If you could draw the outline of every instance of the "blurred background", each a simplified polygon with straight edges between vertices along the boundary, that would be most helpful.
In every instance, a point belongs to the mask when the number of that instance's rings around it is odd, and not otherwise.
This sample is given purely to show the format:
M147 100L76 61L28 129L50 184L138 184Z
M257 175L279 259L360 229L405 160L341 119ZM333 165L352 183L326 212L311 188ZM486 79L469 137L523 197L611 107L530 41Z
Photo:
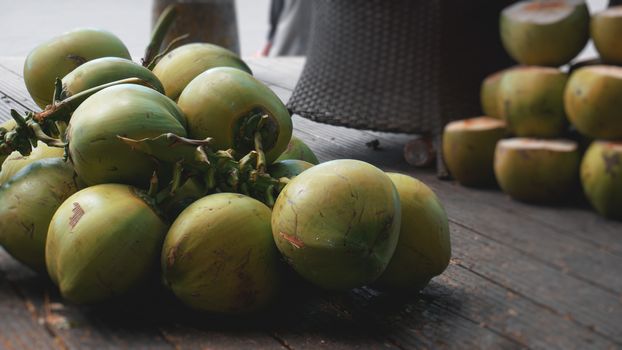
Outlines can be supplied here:
M134 60L138 60L143 54L149 38L151 19L152 0L22 0L18 1L0 0L1 7L0 18L0 56L24 56L39 43L64 32L79 27L94 27L108 30L120 37L129 49ZM269 14L270 0L235 0L241 52L242 56L252 56L260 50L265 43L269 28Z
M1 0L2 8L0 15L0 56L24 56L40 42L76 27L95 27L109 30L121 38L130 50L134 60L138 60L142 55L149 38L152 0L19 0L21 1ZM256 55L264 46L269 28L269 16L270 0L235 0L241 53L245 57ZM592 12L601 10L606 7L607 0L587 0ZM579 57L588 59L596 54L591 44Z

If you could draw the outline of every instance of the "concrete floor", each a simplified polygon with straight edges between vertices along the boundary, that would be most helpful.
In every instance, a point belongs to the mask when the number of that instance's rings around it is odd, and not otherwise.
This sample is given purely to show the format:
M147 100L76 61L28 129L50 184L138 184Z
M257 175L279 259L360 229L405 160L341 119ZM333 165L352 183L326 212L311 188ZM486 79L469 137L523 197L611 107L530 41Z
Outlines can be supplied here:
M126 44L130 50L134 59L138 60L142 55L148 40L150 27L151 0L22 0L18 1L8 0L0 0L0 56L24 56L39 43L51 37L77 27L94 27L106 29L118 35ZM252 56L262 47L268 28L268 7L271 0L236 0L241 51L243 56ZM593 12L604 8L609 0L587 0ZM578 58L587 58L596 56L591 43Z

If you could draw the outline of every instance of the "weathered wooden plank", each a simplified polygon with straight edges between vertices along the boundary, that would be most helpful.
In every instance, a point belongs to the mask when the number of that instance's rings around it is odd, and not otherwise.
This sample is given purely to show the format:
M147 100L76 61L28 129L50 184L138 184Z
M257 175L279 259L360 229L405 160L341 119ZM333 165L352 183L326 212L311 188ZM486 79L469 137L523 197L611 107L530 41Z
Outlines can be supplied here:
M535 303L555 310L557 314L572 317L584 327L593 327L615 341L622 341L622 332L608 320L618 319L622 322L622 313L619 295L613 294L592 284L569 275L564 270L535 259L506 244L500 244L480 234L478 238L507 253L502 255L494 254L486 259L487 264L492 265L476 264L477 268L494 270L495 274L486 276L492 280L501 283L509 288L519 290L530 296ZM469 198L456 195L451 183L438 181L430 172L419 171L419 175L426 174L424 178L440 196L448 210L449 216L458 222L466 220L487 222L491 225L499 225L484 231L490 235L507 234L507 227L521 227L525 224L519 217L506 216L498 217L494 204L482 211L481 205ZM313 149L323 158L331 158L347 156L374 162L375 153L353 150L352 148L326 142L314 142ZM309 135L309 127L304 130L296 130L303 140L313 142L314 135ZM540 291L533 296L526 288L533 285ZM536 237L535 242L527 241L522 243L536 245L541 241ZM504 270L498 267L501 263L517 269L508 268ZM620 265L606 267L609 271L614 270ZM499 193L497 201L507 200ZM512 260L504 261L503 256L511 256ZM471 253L476 256L477 249ZM558 237L560 244L564 241ZM476 268L475 272L483 273ZM522 244L518 241L513 244ZM534 227L536 234L538 229Z
M63 344L47 331L45 327L39 323L36 314L32 310L32 306L17 293L4 274L0 269L0 349L61 349ZM0 255L7 255L1 247L0 247ZM0 261L0 266L5 266Z
M94 312L91 308L81 307L64 302L60 297L54 286L49 281L37 275L20 264L3 251L0 254L0 273L17 289L24 299L22 304L26 304L39 322L47 328L66 348L75 349L115 349L119 348L132 349L169 349L173 348L160 335L157 329L146 327L140 322L131 319L131 313L126 309L108 309L108 312L118 311L118 319L109 319L110 313Z

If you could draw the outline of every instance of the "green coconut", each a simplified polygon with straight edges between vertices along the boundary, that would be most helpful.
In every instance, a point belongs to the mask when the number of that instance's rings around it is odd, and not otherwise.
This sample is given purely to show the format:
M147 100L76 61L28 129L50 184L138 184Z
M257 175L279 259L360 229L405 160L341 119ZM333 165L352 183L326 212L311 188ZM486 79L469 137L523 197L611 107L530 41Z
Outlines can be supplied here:
M64 148L50 147L41 142L38 142L37 147L34 148L29 156L24 156L17 151L12 152L4 161L0 173L0 185L12 178L18 171L30 164L38 160L46 158L52 158L63 157L64 153Z
M399 236L401 212L398 194L390 178L378 168L362 161L342 159L328 162L312 167L290 181L277 198L272 215L272 233L278 248L288 262L298 274L319 287L332 290L346 290L372 283L384 272L395 250Z
M61 158L48 158L35 161L19 171L7 182L0 187L0 243L8 253L24 264L38 272L45 272L45 245L49 224L53 215L58 208L67 198L78 190L78 186L75 181L73 168Z
M139 288L156 273L163 240L168 229L167 225L148 202L145 193L131 186L115 184L103 184L83 189L70 197L58 208L50 223L45 253L46 265L51 279L58 286L63 297L75 303L95 303L125 295Z
M580 153L576 142L567 140L550 140L519 138L500 140L496 147L494 168L497 181L504 192L514 198L525 202L544 203L558 202L577 190L579 174Z
M74 112L69 124L67 135L69 154L77 175L88 185L107 183L123 183L145 188L147 187L154 171L161 169L151 156L132 150L130 146L120 140L118 135L133 139L153 138L165 133L172 133L182 137L186 136L184 115L172 100L152 89L140 85L124 84L104 89L87 98Z
M622 65L622 46L619 39L622 38L622 5L608 8L594 15L590 24L591 36L595 46L603 62L613 64Z
M16 122L12 119L9 120L4 122L0 124L0 132L3 129L5 133L6 132L14 130L16 126ZM9 155L4 155L0 154L0 171L2 168L2 164L8 156ZM2 183L0 180L0 184Z
M299 175L306 170L314 166L314 165L308 162L302 160L294 159L287 159L285 160L277 161L270 165L268 169L268 173L275 178L280 178L284 177L288 178L292 178Z
M184 210L170 228L165 240L161 258L163 276L166 284L180 300L191 307L200 310L221 313L245 313L263 309L275 299L280 285L280 257L274 243L270 224L271 212L269 208L257 200L240 194L221 193L207 196L197 201Z
M619 220L622 220L622 142L618 141L595 141L588 149L584 156L581 165L581 180L585 194L590 202L597 212L606 217Z
M496 118L486 117L479 117L451 122L444 128L442 145L445 164L454 178L464 186L484 186L494 184L495 180L493 169L493 164L495 147L498 141L505 136L506 132L505 122Z
M487 76L482 82L480 90L480 98L481 108L485 116L495 118L502 119L501 111L500 111L498 103L498 91L500 82L503 75L507 70L501 70Z
M541 67L520 67L507 72L502 76L498 93L498 105L502 115L506 122L509 131L520 137L537 137L550 138L560 136L565 130L567 123L564 107L564 91L568 78L566 74L555 68Z
M596 139L622 139L622 67L600 65L586 67L579 69L572 74L565 90L564 99L565 108L570 122L581 133Z
M587 43L589 36L590 13L584 0L529 0L516 3L509 6L502 11L500 21L500 30L502 42L509 55L521 64L530 65L552 66L557 67L569 62L580 53Z
M42 108L52 103L56 77L61 79L77 67L86 62L97 58L110 56L131 59L129 52L121 40L111 33L106 31L95 29L76 29L49 40L39 45L28 54L24 66L24 81L29 93L38 106Z
M277 161L292 159L302 160L315 165L319 164L319 160L313 152L303 141L296 137L292 136L285 150L276 160Z
M129 78L139 78L145 81L154 89L161 93L164 93L164 88L156 76L148 69L128 59L115 57L103 57L85 63L66 75L62 80L62 93L61 98L63 99L97 86L116 81Z
M241 70L229 67L219 67L210 69L200 74L188 84L179 97L178 104L188 120L188 133L191 138L200 139L211 137L213 141L211 145L214 149L222 150L233 149L240 158L256 148L256 132L260 134L262 147L268 164L272 162L282 154L291 138L293 126L289 112L281 100L265 85L249 74ZM258 124L262 116L268 117L258 131Z
M153 69L153 73L160 79L169 98L176 100L187 85L196 77L200 74L209 69L217 67L229 67L236 68L251 74L250 68L240 59L238 55L231 51L216 45L205 43L193 43L178 47L162 58Z
M388 173L399 194L401 206L401 226L399 238L396 250L385 271L374 285L382 289L400 292L414 292L423 289L433 277L441 274L448 266L451 254L450 234L447 215L440 201L431 189L419 180L406 175L394 173Z

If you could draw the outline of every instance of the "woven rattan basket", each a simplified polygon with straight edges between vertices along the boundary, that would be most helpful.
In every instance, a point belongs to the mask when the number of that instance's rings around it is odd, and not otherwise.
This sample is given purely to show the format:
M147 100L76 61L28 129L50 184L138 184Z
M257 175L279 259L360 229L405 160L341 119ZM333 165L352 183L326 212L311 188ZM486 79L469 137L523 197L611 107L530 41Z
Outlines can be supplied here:
M292 112L316 121L362 129L438 135L447 121L481 114L479 103L479 88L482 80L487 74L513 64L501 46L498 24L500 10L514 1L499 0L314 0L314 16L311 43L303 73L288 104Z

